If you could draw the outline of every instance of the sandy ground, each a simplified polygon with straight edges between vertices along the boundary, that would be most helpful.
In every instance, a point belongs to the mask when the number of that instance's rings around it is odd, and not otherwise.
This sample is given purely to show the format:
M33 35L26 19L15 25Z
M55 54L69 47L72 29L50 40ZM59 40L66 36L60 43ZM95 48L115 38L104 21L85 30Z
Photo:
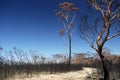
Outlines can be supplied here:
M13 80L85 80L86 77L93 72L93 68L83 68L83 70L76 71L64 73L51 74L43 75L38 75L40 76L37 75L30 78L19 79L15 78L16 79L10 79Z

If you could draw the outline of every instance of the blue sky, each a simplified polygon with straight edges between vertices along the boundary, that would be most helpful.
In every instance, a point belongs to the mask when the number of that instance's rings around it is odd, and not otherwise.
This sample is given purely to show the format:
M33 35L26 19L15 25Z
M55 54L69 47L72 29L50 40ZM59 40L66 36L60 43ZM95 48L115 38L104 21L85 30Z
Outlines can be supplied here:
M67 47L59 34L59 30L64 28L63 27L63 26L58 18L54 13L53 11L57 9L57 5L62 2L67 1L72 2L76 4L76 7L80 7L80 12L84 11L84 4L82 1L84 0L0 0L0 44L4 49L5 50L10 50L14 47L16 46L17 48L25 50L35 50L45 55L50 55L58 53L66 53L67 51ZM80 39L79 34L76 32L74 32L72 36L72 52L85 52L89 51L94 52L94 50L89 47L89 43L88 45L84 40ZM112 52L114 53L120 53L120 46L118 41L120 41L120 37L118 37L113 40L109 41L105 46L107 46L114 51Z

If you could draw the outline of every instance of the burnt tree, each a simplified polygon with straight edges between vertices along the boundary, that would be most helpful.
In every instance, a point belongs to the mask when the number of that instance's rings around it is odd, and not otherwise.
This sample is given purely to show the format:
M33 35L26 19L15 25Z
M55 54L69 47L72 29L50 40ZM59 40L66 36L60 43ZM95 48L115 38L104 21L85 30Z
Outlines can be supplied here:
M59 10L54 12L56 13L56 15L60 18L63 24L64 28L65 29L60 30L60 35L63 36L64 34L64 32L66 32L68 37L69 51L69 58L68 62L69 68L71 64L71 45L72 47L71 43L72 37L72 32L75 26L74 20L75 20L76 15L76 11L77 11L80 9L73 6L76 6L72 3L66 2L62 2L64 3L61 3L57 6L59 6Z
M108 67L106 62L105 61L105 56L106 55L102 54L103 48L106 42L118 36L120 36L120 1L118 0L88 0L89 7L86 8L89 8L89 13L87 13L85 14L80 16L80 28L79 26L80 30L80 34L81 38L82 38L87 41L90 45L98 54L102 63L102 67L104 72L104 80L108 80L110 79L109 76L109 67Z

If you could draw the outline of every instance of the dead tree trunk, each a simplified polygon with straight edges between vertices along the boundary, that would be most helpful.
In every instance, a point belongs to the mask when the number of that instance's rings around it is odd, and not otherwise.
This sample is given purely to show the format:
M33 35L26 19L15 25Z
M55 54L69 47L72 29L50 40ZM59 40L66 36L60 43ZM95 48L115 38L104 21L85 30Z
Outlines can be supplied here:
M109 71L106 65L105 64L104 58L100 57L101 60L104 73L104 80L109 80Z
M69 41L69 59L68 64L70 70L71 64L71 37L70 33L68 33Z

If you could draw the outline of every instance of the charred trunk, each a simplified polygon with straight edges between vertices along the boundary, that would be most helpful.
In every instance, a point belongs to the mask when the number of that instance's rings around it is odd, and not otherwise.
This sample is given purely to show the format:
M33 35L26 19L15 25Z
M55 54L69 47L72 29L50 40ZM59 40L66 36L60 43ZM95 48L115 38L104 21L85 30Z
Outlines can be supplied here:
M68 64L70 70L71 64L71 37L70 33L68 33L69 41L69 59Z
M104 73L104 80L109 80L109 71L107 65L106 66L104 58L100 57L101 59L103 69Z

